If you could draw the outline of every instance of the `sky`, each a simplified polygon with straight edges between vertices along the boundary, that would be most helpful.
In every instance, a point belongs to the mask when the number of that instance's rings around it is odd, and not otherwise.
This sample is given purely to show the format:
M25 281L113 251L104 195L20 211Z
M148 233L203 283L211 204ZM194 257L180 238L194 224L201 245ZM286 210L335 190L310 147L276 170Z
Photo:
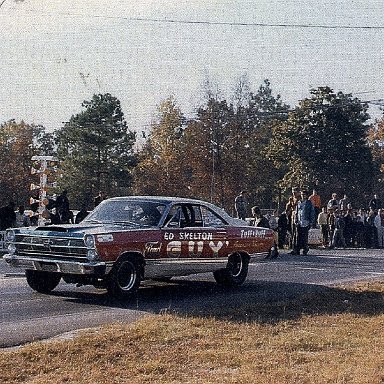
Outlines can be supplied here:
M217 84L224 97L229 98L239 78L246 74L255 92L264 79L269 79L274 93L281 95L283 101L293 106L300 100L309 96L309 89L321 86L327 86L367 101L384 99L384 8L382 0L139 0L131 1L119 0L0 0L0 82L0 123L13 119L45 126L48 131L58 129L75 114L82 110L81 103L92 98L94 93L110 93L119 99L129 127L138 131L147 129L161 101L173 94L185 116L191 116L202 101L204 83L207 79ZM371 113L378 113L376 106Z

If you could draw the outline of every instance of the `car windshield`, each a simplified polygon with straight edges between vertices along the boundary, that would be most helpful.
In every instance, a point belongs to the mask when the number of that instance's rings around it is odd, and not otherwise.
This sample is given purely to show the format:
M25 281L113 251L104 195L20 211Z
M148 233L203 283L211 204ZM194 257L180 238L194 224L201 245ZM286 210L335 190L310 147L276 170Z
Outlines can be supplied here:
M162 203L145 201L129 200L108 200L101 203L83 222L111 223L123 225L142 226L158 226L166 206Z

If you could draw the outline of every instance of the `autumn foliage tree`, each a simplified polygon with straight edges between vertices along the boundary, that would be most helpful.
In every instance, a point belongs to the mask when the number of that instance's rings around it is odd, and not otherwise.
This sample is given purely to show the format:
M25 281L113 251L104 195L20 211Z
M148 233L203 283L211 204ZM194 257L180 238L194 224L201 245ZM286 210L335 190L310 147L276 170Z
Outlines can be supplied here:
M295 186L318 187L325 196L329 196L331 192L346 193L355 200L372 191L374 172L371 153L367 143L368 123L367 106L359 100L341 92L335 93L328 87L322 87L311 90L311 97L303 100L296 109L288 114L288 120L276 123L273 129L273 137L268 149L269 158L274 161L275 165L285 172L279 184L286 189Z
M196 119L191 119L187 123L173 96L162 102L158 109L158 119L152 125L148 140L140 154L139 164L135 171L135 178L138 192L158 195L165 194L200 198L208 200L215 200L211 194L218 195L223 196L222 192L224 188L224 174L228 164L225 164L225 144L229 131L229 124L234 111L223 101L209 100L206 106L202 107L198 110Z
M231 161L230 153L233 145L234 113L233 105L229 104L226 100L218 100L211 97L205 106L200 107L197 113L197 117L193 123L188 127L188 134L189 142L194 150L191 154L196 153L198 157L193 170L194 178L192 179L196 182L204 181L197 190L204 194L204 198L209 200L223 207L227 206L228 195L232 193L232 171L235 166ZM199 142L199 148L194 148L193 144Z
M240 163L243 169L238 173L243 179L247 190L254 204L269 208L279 202L279 191L277 183L281 174L267 155L266 152L272 138L272 127L277 123L286 121L288 111L290 106L283 102L280 95L274 95L269 81L265 80L260 86L257 91L250 93L248 102L244 107L237 109L236 120L238 123L239 130L238 134L239 140L237 153L241 160ZM239 179L238 185L241 184Z
M269 204L278 177L272 162L265 157L264 151L272 135L270 121L277 119L282 119L288 107L277 97L273 97L269 82L266 80L255 94L241 95L242 101L235 105L209 92L207 99L197 110L196 117L185 122L183 115L173 98L166 99L160 106L158 120L152 124L149 138L140 154L140 162L135 171L136 189L138 193L169 194L199 198L213 202L231 211L233 207L233 202L240 189L248 189L255 202L262 205Z
M7 204L9 200L13 200L17 204L21 204L27 206L29 202L31 182L35 181L31 173L31 159L33 155L52 154L53 148L53 138L51 134L45 132L45 127L27 124L23 121L19 123L13 120L0 124L0 189L2 193L0 197L0 205Z
M185 180L187 179L185 163L187 162L183 151L181 139L183 132L183 126L185 119L176 101L173 97L169 97L160 104L158 108L157 115L151 126L148 139L139 154L138 164L134 171L135 187L135 192L139 194L160 195L185 195Z
M250 198L250 203L268 207L271 203L278 177L278 173L272 162L267 159L264 152L272 136L271 122L285 118L288 106L281 101L280 96L273 96L269 81L265 80L255 93L250 92L241 95L241 102L234 104L215 98L211 98L198 111L196 119L187 128L185 134L194 138L190 141L192 148L194 143L199 143L200 150L194 150L193 155L200 158L197 162L198 166L193 169L193 173L200 171L199 177L195 180L203 181L203 188L195 188L200 194L205 193L205 197L232 212L234 197L243 189L248 191Z
M374 176L375 183L375 191L382 191L384 187L384 116L374 124L373 124L369 130L368 139L369 146L371 151L375 168L375 178Z

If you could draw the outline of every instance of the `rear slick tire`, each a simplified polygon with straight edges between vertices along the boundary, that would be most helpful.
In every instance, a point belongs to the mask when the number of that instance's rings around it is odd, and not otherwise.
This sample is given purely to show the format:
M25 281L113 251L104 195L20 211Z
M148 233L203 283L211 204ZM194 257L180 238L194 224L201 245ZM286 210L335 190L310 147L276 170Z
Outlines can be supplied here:
M238 286L242 284L246 279L248 272L248 268L249 260L247 256L243 254L239 253L234 253L229 257L228 262L226 268L218 270L213 273L215 279L218 284L226 286Z

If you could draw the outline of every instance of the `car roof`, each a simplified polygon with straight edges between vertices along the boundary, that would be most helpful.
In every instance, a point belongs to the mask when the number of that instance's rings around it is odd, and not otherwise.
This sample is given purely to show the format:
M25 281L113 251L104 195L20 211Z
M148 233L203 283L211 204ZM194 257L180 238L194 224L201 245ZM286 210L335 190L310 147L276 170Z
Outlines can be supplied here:
M113 201L135 200L142 201L146 201L156 203L169 205L170 204L176 204L180 203L189 204L199 204L207 207L213 210L228 222L234 224L235 222L239 225L239 220L232 217L223 209L211 203L201 200L189 198L180 197L160 196L123 196L119 197L113 197L106 200Z
M135 200L146 201L163 203L167 204L172 203L194 203L211 205L211 204L202 200L195 199L189 198L178 197L162 196L123 196L119 197L114 197L107 200Z

